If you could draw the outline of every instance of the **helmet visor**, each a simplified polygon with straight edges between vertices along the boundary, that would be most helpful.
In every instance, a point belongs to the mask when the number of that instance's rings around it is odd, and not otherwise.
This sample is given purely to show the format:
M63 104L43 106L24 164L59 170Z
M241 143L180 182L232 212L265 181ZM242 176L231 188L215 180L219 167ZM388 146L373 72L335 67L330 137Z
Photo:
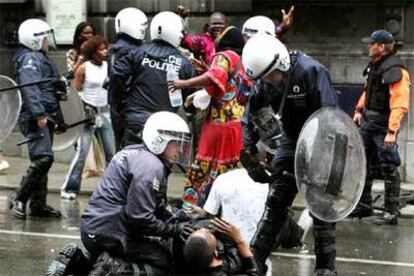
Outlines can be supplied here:
M191 135L189 133L169 131L163 130L158 130L160 134L160 137L165 140L170 142L174 142L179 146L180 150L179 154L175 156L174 160L168 160L171 162L180 165L186 169L189 167L192 155L192 149L193 151Z
M52 49L57 49L57 46L55 36L53 29L51 29L49 30L37 33L34 34L34 37L45 38L47 39L49 47L54 48Z

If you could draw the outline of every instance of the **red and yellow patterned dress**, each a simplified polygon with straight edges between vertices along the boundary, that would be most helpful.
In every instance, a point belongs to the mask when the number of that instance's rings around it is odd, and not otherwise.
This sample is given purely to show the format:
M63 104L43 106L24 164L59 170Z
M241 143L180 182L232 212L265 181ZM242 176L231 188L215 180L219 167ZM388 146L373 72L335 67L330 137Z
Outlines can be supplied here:
M206 73L213 84L205 88L208 93L212 96L207 115L202 127L198 144L198 149L195 157L195 161L187 174L184 195L184 201L187 203L192 203L203 206L207 198L213 182L217 176L231 169L240 167L239 154L243 146L242 141L242 133L241 120L244 110L244 105L246 104L251 83L244 74L240 56L232 51L228 50L217 53L214 57L210 68Z

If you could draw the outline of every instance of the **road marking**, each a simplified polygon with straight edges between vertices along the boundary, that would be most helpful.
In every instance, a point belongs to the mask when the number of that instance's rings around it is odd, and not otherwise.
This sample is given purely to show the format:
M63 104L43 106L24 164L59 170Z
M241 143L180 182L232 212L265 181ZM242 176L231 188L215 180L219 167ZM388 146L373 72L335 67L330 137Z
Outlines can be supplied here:
M367 259L343 258L345 257L336 257L336 261L340 262L355 263L367 264L386 265L390 266L407 267L414 267L414 263L395 262ZM315 255L296 254L288 253L276 252L271 253L272 256L292 258L305 259L315 259Z
M414 267L414 263L410 263L396 262L376 260L366 259L358 259L352 258L336 257L336 261L341 262L354 263L369 264L386 265L390 266L407 267ZM7 230L0 230L0 234L19 235L38 237L52 238L67 239L80 240L79 235L67 235L46 233L30 232L19 231ZM304 259L315 259L315 255L296 254L288 253L276 252L271 253L272 256L281 257L293 258Z
M29 232L20 231L6 230L1 230L0 228L0 234L20 235L28 236L41 237L51 238L70 239L75 239L80 240L80 236L78 235L72 235L52 234L47 233Z

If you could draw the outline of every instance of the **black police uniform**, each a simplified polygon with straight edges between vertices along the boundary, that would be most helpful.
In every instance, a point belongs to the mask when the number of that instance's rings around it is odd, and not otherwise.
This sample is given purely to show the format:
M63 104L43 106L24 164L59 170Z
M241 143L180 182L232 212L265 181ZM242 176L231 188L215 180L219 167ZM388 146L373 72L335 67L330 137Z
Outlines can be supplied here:
M11 201L12 212L15 217L24 219L26 215L26 204L30 198L30 215L35 216L49 216L58 217L61 215L59 211L55 210L46 204L47 190L47 175L54 159L54 155L52 150L53 138L53 132L55 125L50 119L56 122L64 121L60 116L59 101L56 86L59 80L58 70L44 52L32 50L22 45L12 58L16 65L17 81L19 84L37 81L48 78L52 78L52 81L41 84L21 88L21 92L23 102L19 119L19 123L22 134L27 138L34 138L28 143L29 155L31 163L26 173L22 179L16 197L12 196ZM47 125L42 128L38 127L37 120L45 117L49 118Z
M117 152L121 150L122 146L122 141L124 136L125 130L125 125L123 113L124 107L124 103L118 103L112 99L117 96L115 94L116 90L111 88L111 83L109 83L108 94L108 102L110 105L110 111L112 126L114 131L116 150ZM125 34L122 33L117 35L118 39L111 47L108 54L108 75L110 79L112 72L112 68L116 61L122 57L128 54L132 49L136 49L142 46L142 41L137 40ZM126 88L128 88L129 82L128 80L127 83Z
M285 101L282 111L283 135L270 165L272 172L270 183L270 189L264 213L253 238L251 244L261 272L264 270L264 262L278 241L277 237L288 216L288 208L292 203L298 191L295 180L284 172L294 175L294 157L296 144L300 131L308 117L315 111L324 106L335 106L337 102L337 96L331 82L329 73L325 67L302 52L292 52L291 56L292 68L289 72L291 81L282 85L288 85ZM335 270L335 224L323 222L314 217L314 228L313 232L315 240L316 269L324 269ZM271 102L271 107L279 109L279 103L274 103L281 100L282 96L279 92ZM259 88L258 95L251 98L250 103L257 100L257 96L262 92L262 88ZM262 93L268 93L270 88L265 86Z
M177 49L168 43L163 41L157 40L143 47L131 51L125 56L119 59L113 67L110 78L111 90L114 89L112 101L118 104L124 103L125 129L124 144L127 145L141 143L140 135L147 118L153 113L159 111L164 111L177 112L179 107L172 107L170 101L166 76L168 70L172 69L176 71L180 79L188 79L195 76L195 72L191 64L185 56ZM193 90L182 90L183 98L189 95ZM130 77L130 81L128 89L126 89L126 82Z

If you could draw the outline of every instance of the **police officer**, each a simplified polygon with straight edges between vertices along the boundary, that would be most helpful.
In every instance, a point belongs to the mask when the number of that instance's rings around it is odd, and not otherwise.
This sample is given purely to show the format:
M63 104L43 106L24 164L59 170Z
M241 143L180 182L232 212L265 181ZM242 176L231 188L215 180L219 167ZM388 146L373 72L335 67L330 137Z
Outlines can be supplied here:
M172 12L161 12L152 19L150 27L151 43L142 48L134 49L125 56L117 60L112 69L110 80L111 88L115 96L113 100L118 103L125 102L124 112L125 120L125 129L124 144L127 145L141 143L140 134L147 118L153 113L161 110L166 111L177 112L179 107L170 99L173 93L168 92L167 79L167 71L171 72L181 79L186 79L191 78L195 74L191 64L183 54L177 49L183 37L183 21L178 15ZM184 98L191 91L182 90ZM130 78L128 91L126 91L126 81Z
M81 235L83 244L92 256L96 256L105 251L116 257L120 257L128 261L138 263L147 262L154 267L155 274L164 274L171 269L169 262L170 258L169 253L158 237L177 237L183 233L182 225L165 222L169 217L169 213L165 210L166 203L167 180L172 164L182 159L183 149L190 140L189 128L183 119L174 113L164 111L155 113L148 118L143 131L143 144L128 146L114 157L107 169L101 182L93 194L82 216L81 223Z
M398 56L394 53L394 39L391 33L385 30L376 30L369 37L363 38L362 42L368 44L369 55L372 59L363 73L367 80L364 91L357 105L354 117L354 121L359 125L366 150L368 168L364 190L359 204L351 215L361 217L373 215L371 190L375 173L375 164L379 163L385 184L385 211L383 215L375 220L375 224L396 224L399 211L398 200L400 189L400 179L398 168L401 162L398 151L397 136L400 127L401 121L408 110L409 103L410 81L409 73Z
M20 183L20 188L11 197L10 205L13 216L20 219L26 219L26 204L30 198L30 215L37 217L60 217L61 213L46 204L47 190L47 175L54 159L52 147L55 122L62 121L59 115L59 105L56 84L60 78L56 67L47 56L49 47L56 47L53 29L45 22L38 19L28 19L21 24L18 31L20 46L13 58L16 65L18 83L25 83L37 81L48 78L52 78L52 81L22 88L21 93L23 102L19 120L20 128L24 136L31 139L28 144L29 154L31 163Z
M117 36L117 40L110 49L108 55L108 75L111 76L111 69L118 59L128 54L133 49L141 47L144 41L148 24L147 16L140 10L132 7L128 7L119 11L115 18L115 28ZM121 145L125 130L123 112L124 103L119 103L112 98L117 97L111 93L115 93L114 89L108 89L108 101L110 105L111 118L113 130L114 130L115 138L116 151L121 150Z
M272 174L269 188L269 192L264 213L251 243L261 273L266 272L264 263L277 242L277 237L288 216L287 208L292 204L294 198L298 191L294 179L285 173L294 174L294 162L295 146L302 127L309 116L315 111L324 106L336 105L337 96L332 86L329 73L325 67L313 59L301 52L289 53L284 45L273 36L258 34L248 41L243 50L242 58L246 73L251 79L261 79L266 85L282 87L282 93L278 105L281 117L277 124L284 127L280 130L281 135L271 165ZM316 262L315 275L336 275L335 264L335 224L327 223L314 218L314 230ZM259 86L259 94L262 88Z

